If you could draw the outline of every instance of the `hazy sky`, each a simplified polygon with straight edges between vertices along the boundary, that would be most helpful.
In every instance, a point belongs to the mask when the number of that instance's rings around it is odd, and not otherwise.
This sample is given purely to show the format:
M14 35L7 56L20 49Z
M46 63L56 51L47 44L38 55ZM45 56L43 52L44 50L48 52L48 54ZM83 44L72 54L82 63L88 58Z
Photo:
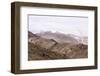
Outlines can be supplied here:
M69 17L65 16L67 17L57 16L44 16L40 15L42 16L38 15L30 15L29 18L29 25L28 23L29 27L29 31L33 32L34 33L43 32L41 31L45 32L46 31L59 32L67 34L73 34L81 36L87 36L88 34L88 18L86 17Z

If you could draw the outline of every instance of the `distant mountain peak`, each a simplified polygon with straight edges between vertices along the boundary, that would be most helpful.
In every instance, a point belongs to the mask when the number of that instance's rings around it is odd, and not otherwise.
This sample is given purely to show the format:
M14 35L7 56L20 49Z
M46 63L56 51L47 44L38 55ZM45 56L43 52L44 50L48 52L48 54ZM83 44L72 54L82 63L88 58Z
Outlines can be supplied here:
M40 37L38 36L37 35L32 33L33 32L28 31L28 35L29 39L31 37Z

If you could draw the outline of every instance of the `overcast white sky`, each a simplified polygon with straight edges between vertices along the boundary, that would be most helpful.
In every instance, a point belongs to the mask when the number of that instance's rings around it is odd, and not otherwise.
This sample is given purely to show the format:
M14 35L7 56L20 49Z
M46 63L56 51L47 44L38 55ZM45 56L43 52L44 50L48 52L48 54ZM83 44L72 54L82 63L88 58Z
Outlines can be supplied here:
M33 32L34 33L42 32L43 30L43 32L48 31L55 32L59 32L67 34L73 34L81 36L87 36L88 34L88 18L86 17L69 17L65 16L67 17L55 16L46 16L34 15L30 15L29 18L29 25L28 23L29 27L29 31Z

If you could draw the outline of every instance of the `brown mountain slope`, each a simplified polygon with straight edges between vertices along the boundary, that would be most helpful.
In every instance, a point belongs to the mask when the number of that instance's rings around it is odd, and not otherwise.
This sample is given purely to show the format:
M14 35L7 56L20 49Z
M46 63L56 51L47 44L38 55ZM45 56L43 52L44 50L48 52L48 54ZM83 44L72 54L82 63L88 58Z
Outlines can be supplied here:
M67 59L69 57L62 55L64 54L61 54L57 52L48 50L38 45L35 45L31 43L29 43L28 47L29 47L28 51L29 49L28 53L28 57L29 55L28 60L45 60L58 59Z
M60 59L67 59L82 58L87 58L88 56L88 51L87 53L88 46L83 44L79 44L65 43L61 44L52 39L46 39L36 35L37 34L33 34L29 37L28 46L28 60L45 60Z
M73 45L75 44L58 44L51 49L49 50L57 52L66 56L69 58L86 58L87 56L87 47L88 49L87 45L79 44Z

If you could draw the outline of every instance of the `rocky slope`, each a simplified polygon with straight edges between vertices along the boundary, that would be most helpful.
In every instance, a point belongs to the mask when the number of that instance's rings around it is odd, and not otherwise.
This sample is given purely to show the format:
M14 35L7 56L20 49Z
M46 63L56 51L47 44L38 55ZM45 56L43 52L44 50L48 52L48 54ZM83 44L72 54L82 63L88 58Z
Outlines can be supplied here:
M88 56L88 51L87 53L88 46L80 43L75 44L74 42L73 44L73 41L69 43L70 42L62 42L64 41L60 42L61 41L56 42L58 41L53 39L55 38L50 38L48 39L38 34L33 34L32 32L28 32L28 38L29 36L28 41L28 60L45 60L60 59L67 59L82 58L87 58ZM65 36L57 35L56 36L60 38ZM73 38L69 38L70 40Z

